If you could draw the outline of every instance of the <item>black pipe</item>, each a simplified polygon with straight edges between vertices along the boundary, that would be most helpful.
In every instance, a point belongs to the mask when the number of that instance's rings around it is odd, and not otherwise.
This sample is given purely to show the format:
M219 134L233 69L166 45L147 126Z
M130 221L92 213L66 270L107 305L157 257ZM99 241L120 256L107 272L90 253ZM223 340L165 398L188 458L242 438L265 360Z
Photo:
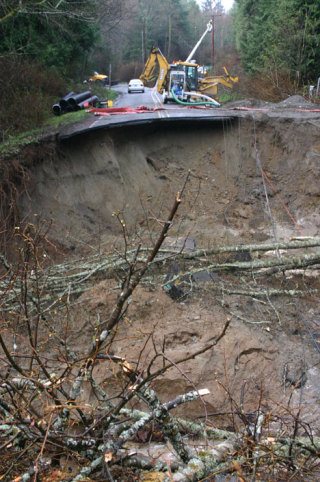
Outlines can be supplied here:
M53 104L52 108L54 115L60 115L64 113L79 110L83 108L87 107L88 104L93 106L98 104L99 100L95 94L93 97L91 91L86 91L79 94L75 94L74 92L70 92L60 99L59 103Z
M61 115L62 111L60 104L55 104L52 106L53 114L58 116Z
M72 91L70 92L60 99L59 103L63 111L68 111L69 107L68 101L69 99L70 98L76 94Z
M73 93L75 92L70 92L60 99L59 103L54 104L52 107L52 108L54 115L60 115L71 110L69 105L68 103L68 99L75 94Z
M77 106L77 110L79 110L85 108L89 106L94 106L98 104L99 100L97 96L93 96L84 100L84 101L78 103Z
M68 101L69 107L70 105L73 109L77 109L77 105L90 97L92 97L92 95L91 91L88 91L73 95L70 97L69 97Z

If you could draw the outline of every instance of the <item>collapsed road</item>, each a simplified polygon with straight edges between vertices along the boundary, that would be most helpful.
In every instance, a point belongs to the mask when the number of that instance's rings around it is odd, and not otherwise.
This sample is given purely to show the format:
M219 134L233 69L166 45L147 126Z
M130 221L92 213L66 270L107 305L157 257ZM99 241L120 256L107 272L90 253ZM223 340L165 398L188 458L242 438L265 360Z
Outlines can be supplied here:
M253 101L242 103L237 102L229 104L228 108L220 107L181 106L174 103L164 105L160 96L154 88L145 88L145 93L139 94L127 94L127 84L120 84L114 88L120 93L114 109L93 109L94 115L79 124L62 127L59 133L59 139L62 140L94 130L118 128L123 126L166 123L170 124L183 122L193 124L204 123L220 123L231 121L237 118L247 118L260 119L264 117L271 118L279 118L305 121L320 118L320 110L315 105L305 101L302 97L296 96L292 99L278 104L266 103L257 104Z
M145 87L145 93L140 94L127 94L127 84L121 84L115 87L119 95L114 109L95 109L96 116L89 118L84 122L80 124L72 126L67 126L60 131L58 138L62 140L75 135L83 134L92 130L103 129L107 129L129 125L150 124L164 122L179 122L183 121L198 122L210 121L213 122L227 121L233 118L232 112L221 109L214 108L206 109L182 107L174 103L163 105L160 95L153 89ZM145 109L136 110L143 106ZM98 115L100 110L101 115Z
M285 179L286 186L295 172L294 186L299 185L304 194L281 194L292 205L292 197L302 198L309 204L318 191L317 175L318 169L317 144L320 115L319 109L297 95L277 104L259 103L250 100L229 104L228 108L198 109L177 106L173 104L159 105L159 97L149 88L145 94L127 94L124 85L119 87L121 96L111 115L89 113L85 121L69 126L62 126L56 137L37 146L28 148L26 154L22 154L23 169L27 170L28 181L21 184L27 190L19 195L19 211L24 218L36 213L39 217L52 218L57 228L53 235L65 244L70 244L69 236L89 239L103 223L108 232L114 229L113 212L128 206L131 226L138 221L142 198L152 196L153 202L159 202L158 196L171 194L179 185L189 168L203 179L201 188L205 194L205 203L218 213L221 209L216 203L215 198L221 205L221 194L227 206L236 191L241 199L246 199L245 193L262 189L276 192L283 189L282 182L278 185L277 179ZM269 181L261 177L261 172L273 173ZM246 234L247 239L252 228L248 227ZM299 207L298 201L294 209ZM143 104L142 110L137 109Z
M319 110L301 97L292 97L278 104L267 104L249 100L229 105L228 109L190 109L168 105L163 112L149 96L132 95L129 107L125 91L112 115L98 117L91 112L84 123L62 128L57 136L27 148L3 167L12 167L12 175L1 191L2 225L17 226L12 237L21 239L24 247L18 255L35 253L35 264L25 285L25 270L14 275L5 258L0 290L3 295L2 315L7 324L4 335L18 360L33 353L28 340L29 320L37 326L38 356L44 360L45 369L55 374L55 386L69 391L69 380L76 386L86 352L90 364L92 354L113 322L114 307L128 285L123 281L127 273L138 272L148 253L153 252L158 233L167 227L158 259L153 260L146 275L120 314L117 329L112 335L112 351L106 346L94 367L94 382L86 378L79 393L75 390L65 399L89 414L102 410L131 393L135 385L124 380L122 371L130 365L138 366L140 375L162 368L162 359L171 364L171 369L152 380L152 388L162 402L176 400L181 394L194 392L189 404L175 407L175 415L202 420L224 430L218 435L232 441L235 433L244 433L263 413L263 434L268 453L276 437L291 438L296 426L304 444L313 442L320 433L319 387L320 383L319 357L320 353L319 298L320 173ZM173 203L182 200L173 220L169 217ZM148 432L138 436L148 442L147 451L151 447ZM66 380L61 376L70 366L73 371ZM42 246L35 246L32 236L34 231ZM10 260L11 241L5 247ZM19 228L21 221L28 223L26 228ZM138 400L136 408L146 409ZM32 384L22 390L35 390ZM194 394L207 396L199 400Z

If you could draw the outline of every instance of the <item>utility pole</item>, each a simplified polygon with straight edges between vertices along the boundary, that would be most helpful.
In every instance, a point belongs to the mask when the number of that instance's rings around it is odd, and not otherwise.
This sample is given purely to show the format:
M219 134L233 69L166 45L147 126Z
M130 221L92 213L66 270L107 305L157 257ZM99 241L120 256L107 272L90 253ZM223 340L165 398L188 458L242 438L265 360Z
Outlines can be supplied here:
M142 59L142 63L144 66L146 59L146 20L143 16L142 24L141 37L141 41Z
M221 6L221 1L215 0L211 0L211 20L212 24L211 41L211 54L212 72L214 75L215 61L215 21L217 16L221 16L222 15L221 11L222 5Z
M167 57L169 60L171 56L171 52L172 34L172 22L171 13L169 13L168 24L168 46L167 53Z
M214 74L215 55L215 21L214 10L212 6L212 23L211 42L211 58L212 70L212 74Z

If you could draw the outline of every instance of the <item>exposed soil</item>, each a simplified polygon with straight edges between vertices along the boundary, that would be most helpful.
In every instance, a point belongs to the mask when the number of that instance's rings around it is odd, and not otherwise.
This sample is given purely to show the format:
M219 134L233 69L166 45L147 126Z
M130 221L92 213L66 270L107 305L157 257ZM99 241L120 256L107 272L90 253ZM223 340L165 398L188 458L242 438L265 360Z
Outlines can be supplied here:
M122 246L121 225L113 214L121 211L133 239L148 240L149 229L156 229L169 211L176 192L181 190L189 170L192 174L167 244L189 237L200 247L208 248L216 245L287 241L294 237L320 236L320 116L306 116L299 111L287 113L286 108L300 108L301 98L273 107L272 112L251 112L225 124L182 125L173 127L142 126L110 131L99 131L61 143L50 155L31 167L28 192L20 202L21 214L29 219L52 218L51 238L69 256L84 256L92 250L110 251L114 246ZM119 327L113 346L114 353L134 361L140 357L140 366L145 368L152 355L152 343L164 349L169 360L176 360L198 350L220 333L227 319L231 319L231 325L221 343L214 349L165 374L153 383L164 401L190 389L207 387L212 392L205 402L197 401L177 409L190 417L207 417L215 424L231 427L241 422L232 416L236 404L242 405L246 413L256 410L261 402L266 412L281 415L283 431L292 429L294 408L301 407L301 419L320 432L320 359L320 308L316 289L320 289L316 268L277 274L272 281L274 288L303 289L308 293L300 297L278 297L263 301L251 296L227 295L222 288L230 283L239 287L266 285L271 280L264 276L256 280L230 275L215 275L211 280L196 282L189 295L174 301L159 285L147 284L140 286L135 293L124 323ZM95 286L79 298L73 309L74 330L73 343L79 346L87 344L92 332L92 322L98 317L105 318L110 314L117 291L117 280L97 280ZM119 382L117 373L107 372L102 362L96 369L98 379L105 381L109 389ZM176 269L169 264L163 271ZM152 332L154 340L145 341Z
M44 158L31 169L31 183L22 205L24 217L35 214L52 219L56 227L52 235L64 244L93 239L98 235L104 239L117 231L112 213L123 210L127 221L132 225L144 222L145 211L150 205L154 211L169 205L174 193L182 187L186 174L190 169L196 179L189 191L183 212L180 216L186 229L192 229L192 234L200 245L217 241L230 242L241 237L241 241L270 239L272 232L270 220L265 205L265 189L267 190L271 209L276 222L277 238L287 239L291 235L314 235L319 227L319 167L320 145L318 138L319 120L289 119L262 117L262 119L241 118L224 125L203 125L195 127L188 125L169 127L132 127L111 132L97 131L80 138L76 137L59 145L59 151Z

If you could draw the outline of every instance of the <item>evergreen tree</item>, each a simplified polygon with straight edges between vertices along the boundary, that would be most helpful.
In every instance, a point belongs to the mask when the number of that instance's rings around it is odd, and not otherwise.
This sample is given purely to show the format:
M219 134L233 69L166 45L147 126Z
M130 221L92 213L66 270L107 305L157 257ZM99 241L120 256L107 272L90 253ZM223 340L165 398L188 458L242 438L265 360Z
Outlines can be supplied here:
M84 53L92 49L98 36L98 27L91 21L95 13L95 1L79 2L77 7L69 0L61 2L58 10L53 11L50 2L20 2L15 7L12 2L9 9L8 5L1 4L0 17L0 51L1 55L18 53L26 56L49 68L53 68L66 75L70 74L77 66L81 64Z
M237 0L234 16L235 20L236 41L245 69L249 72L261 72L265 70L287 72L293 78L299 81L307 81L320 76L320 8L318 0Z
M136 0L132 5L132 19L124 41L124 59L127 61L140 61L142 57L147 57L151 48L155 46L159 47L169 61L182 59L186 58L195 40L197 21L195 23L195 11L200 17L200 10L194 0L164 0L160 2L157 0ZM194 12L192 16L190 12Z

